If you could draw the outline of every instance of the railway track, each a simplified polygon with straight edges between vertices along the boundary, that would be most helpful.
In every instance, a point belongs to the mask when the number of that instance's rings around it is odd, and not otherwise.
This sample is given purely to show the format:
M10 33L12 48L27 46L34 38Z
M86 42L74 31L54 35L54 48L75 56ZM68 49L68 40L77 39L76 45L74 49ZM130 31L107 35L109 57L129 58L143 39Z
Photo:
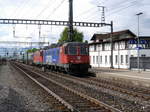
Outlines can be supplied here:
M50 102L51 109L52 108L54 109L50 111L52 112L59 111L68 112L72 112L72 107L69 105L62 99L58 96L43 85L40 83L38 81L28 74L23 70L14 64L11 63L11 64L15 69L24 74L33 81L37 84L43 89L45 90L45 93L46 91L49 95L46 99L46 101ZM46 94L45 96L47 96Z
M24 66L13 64L16 68L26 75L35 82L48 92L60 102L65 106L68 110L78 112L121 112L121 111L106 104L99 101L98 100L81 93L70 88L64 85L49 78L48 78L41 74L37 72L34 72L30 70L25 68Z
M62 77L63 76L62 78L64 78L68 80L76 79L78 81L87 83L93 85L107 89L108 89L120 92L120 93L129 95L134 97L139 98L145 101L150 101L150 90L146 89L142 89L136 88L132 86L129 86L124 84L118 83L111 81L110 81L103 79L99 79L91 77L85 78L81 78L69 76L61 73Z
M87 94L87 95L104 102L110 105L114 105L112 106L116 108L125 112L131 112L136 110L143 111L143 107L144 109L148 107L149 109L149 104L141 102L141 100L132 100L134 101L127 100L131 98L130 97L126 95L126 98L119 98L120 96L120 94L118 94L118 97L106 93L111 89L107 87L107 91L106 89L103 85L103 87L99 87L97 84L98 82L94 81L98 79L84 78L80 78L68 75L61 73L52 72L48 73L40 72L42 71L37 68L35 68L30 66L24 65L25 66L33 70L34 69L39 72L43 75L56 81L62 83L67 86L74 89L75 90L80 91L82 93ZM134 96L138 99L140 98L138 96ZM108 93L112 93L111 91ZM100 89L103 88L105 89ZM118 92L117 89L116 91ZM126 94L125 92L123 93ZM128 92L130 92L129 90Z
M99 81L99 80L92 77L86 78L80 78L64 74L61 74L61 75L57 73L57 74L58 75L54 74L53 75L55 75L55 78L62 78L62 80L68 80L74 82L74 84L78 84L77 83L85 86L89 88L89 89L93 89L93 92L99 94L101 94L100 91L103 91L104 93L109 93L110 95L110 99L114 99L114 100L117 99L112 96L116 95L119 97L123 99L118 99L116 100L121 100L119 101L115 101L112 104L111 102L110 105L114 105L114 107L119 109L125 112L135 111L138 112L137 110L141 111L147 112L147 110L150 111L150 98L149 94L145 93L139 93L131 90L131 91L126 88L126 89L117 86L106 84L108 83L96 82ZM93 96L91 95L93 97L100 100L98 95L97 97L95 93ZM49 73L50 76L52 76L52 75L52 73ZM114 94L111 90L115 91ZM112 102L111 100L108 101ZM108 104L110 103L109 102L107 102ZM107 96L107 94L106 95L103 96ZM120 105L118 105L119 102ZM137 108L137 109L138 110L134 109ZM103 88L105 89L100 89ZM117 102L117 104L115 103ZM89 92L90 94L90 91Z
M114 80L110 79L112 80L105 78L90 78L90 80L93 80L97 82L101 82L107 84L115 86L122 88L127 89L131 91L139 93L148 95L149 97L150 95L150 88L146 87L141 87L143 86L139 87L140 86L132 85L130 82L130 84L127 82L123 82L116 80ZM114 72L111 70L112 71L106 70L104 70L104 72ZM94 72L100 71L101 70L98 70ZM148 97L147 100L149 99Z
M141 88L137 88L131 85L131 86L122 83L122 84L118 82L117 83L113 81L109 80L110 81L103 79L99 79L91 77L86 78L85 76L85 78L81 78L68 75L67 75L63 73L52 72L55 74L50 73L48 74L55 76L55 77L59 77L67 80L72 80L70 81L81 83L81 82L84 83L82 82L89 84L94 85L98 87L101 87L107 89L111 89L111 90L120 92L120 93L129 95L136 98L141 99L145 101L150 101L150 91L147 87L147 89L143 88L139 89ZM58 75L55 75L56 74Z
M113 90L117 91L130 95L134 97L140 98L146 101L150 101L150 90L147 88L148 89L144 88L137 87L130 85L130 86L126 84L118 82L110 81L112 80L93 78L88 78L88 80L87 78L88 82L92 83L98 86L104 86L105 88L109 88Z

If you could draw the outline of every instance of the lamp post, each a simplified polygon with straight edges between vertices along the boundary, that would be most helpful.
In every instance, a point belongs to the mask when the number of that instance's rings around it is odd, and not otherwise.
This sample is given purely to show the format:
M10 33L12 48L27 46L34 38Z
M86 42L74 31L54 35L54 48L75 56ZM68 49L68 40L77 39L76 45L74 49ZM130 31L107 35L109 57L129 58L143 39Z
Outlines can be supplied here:
M139 49L140 51L139 46L140 41L139 36L140 32L139 31L139 16L143 14L141 11L140 13L138 13L136 14L138 18L138 28L137 41L137 66L139 74L140 72L140 60L139 56L140 54Z

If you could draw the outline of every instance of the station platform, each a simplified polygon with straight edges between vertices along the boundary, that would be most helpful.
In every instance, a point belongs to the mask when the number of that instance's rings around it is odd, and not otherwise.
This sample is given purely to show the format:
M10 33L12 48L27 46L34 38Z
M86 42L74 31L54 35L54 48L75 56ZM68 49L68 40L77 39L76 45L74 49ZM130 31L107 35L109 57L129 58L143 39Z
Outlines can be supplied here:
M136 85L150 87L150 71L142 71L141 69L139 73L138 70L134 70L120 69L113 69L107 68L109 69L103 68L92 68L92 72L93 70L96 74L96 77L100 77L107 78L120 81L126 81L128 83L134 84Z

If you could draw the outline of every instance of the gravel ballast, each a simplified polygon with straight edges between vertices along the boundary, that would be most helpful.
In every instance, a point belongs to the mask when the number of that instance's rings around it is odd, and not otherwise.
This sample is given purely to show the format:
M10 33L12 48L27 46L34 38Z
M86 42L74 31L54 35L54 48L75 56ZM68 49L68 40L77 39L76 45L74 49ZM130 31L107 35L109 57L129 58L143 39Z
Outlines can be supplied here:
M8 65L1 65L0 68L0 112L19 112L36 111L52 111L52 110L49 105L49 102L46 101L48 94L46 94L44 90L43 90L33 82L25 76L21 74L8 63L6 64Z

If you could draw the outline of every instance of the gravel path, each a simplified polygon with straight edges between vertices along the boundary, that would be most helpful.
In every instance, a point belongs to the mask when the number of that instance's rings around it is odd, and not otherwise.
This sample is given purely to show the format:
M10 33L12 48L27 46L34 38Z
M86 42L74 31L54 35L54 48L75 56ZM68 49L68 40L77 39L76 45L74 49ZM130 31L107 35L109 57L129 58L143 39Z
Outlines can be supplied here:
M9 64L0 66L0 112L19 112L36 111L52 111L52 108L51 110L50 105L46 99L46 97L49 95L44 93L45 91L38 87L35 83L31 81L25 76L21 75L12 67Z

